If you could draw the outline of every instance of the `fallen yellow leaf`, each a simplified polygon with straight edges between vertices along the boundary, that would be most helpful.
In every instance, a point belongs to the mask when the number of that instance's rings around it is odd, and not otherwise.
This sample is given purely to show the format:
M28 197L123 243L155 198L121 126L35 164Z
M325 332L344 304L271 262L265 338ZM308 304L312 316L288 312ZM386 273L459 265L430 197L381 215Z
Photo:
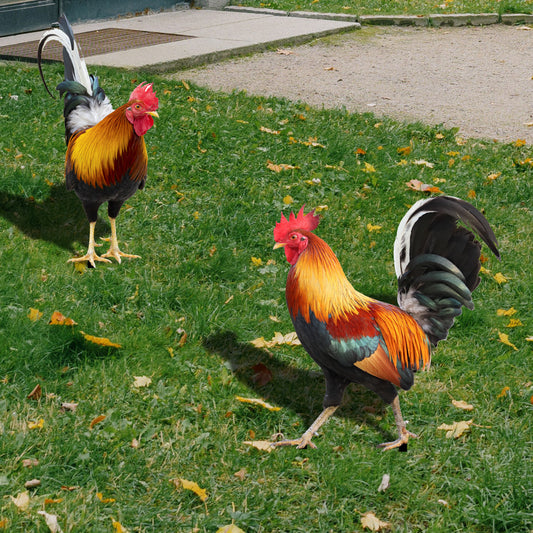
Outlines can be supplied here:
M286 195L283 199L283 203L286 205L291 205L294 201L294 200L290 195Z
M523 326L523 324L520 319L512 318L511 318L509 322L506 326L508 328L512 328L516 327Z
M368 223L366 227L369 232L375 232L373 231L380 232L378 231L382 229L382 226L380 225L373 225L370 223Z
M411 153L412 149L413 148L409 145L410 146L401 147L397 148L398 155L399 154L405 156L409 155Z
M182 488L193 492L200 498L202 502L205 502L208 496L206 490L199 487L199 485L195 482L191 481L181 478L177 478L171 480L177 488Z
M255 266L261 266L263 263L261 258L259 258L252 256L251 259L252 264Z
M29 429L42 429L44 426L44 420L45 419L41 418L39 420L35 422L33 421L28 421L28 423L27 424Z
M474 420L472 419L468 421L463 421L455 422L452 424L444 424L440 425L437 429L447 431L446 438L458 438L462 436L466 431L468 431Z
M100 415L96 417L90 422L89 429L93 429L93 427L101 422L106 419L106 415Z
M216 533L245 533L243 530L233 524L228 524L230 525L224 526L222 527L217 530Z
M70 318L65 317L63 314L58 311L54 311L49 322L50 325L65 325L69 326L78 325L75 321Z
M509 308L511 309L506 310L502 309L498 309L497 312L497 316L511 316L515 314L516 314L517 310L513 307Z
M501 284L506 282L509 280L500 272L499 272L493 276L494 280L499 284Z
M41 318L43 314L42 312L37 309L33 308L30 308L30 313L29 311L28 317L30 320L35 321Z
M97 492L96 495L99 500L103 503L113 503L117 500L114 498L105 498L103 497L103 493L99 492Z
M290 170L299 168L299 167L288 164L276 164L271 161L267 161L267 168L277 173L281 172L285 170Z
M367 162L364 162L364 167L362 170L363 172L370 173L375 173L376 171L375 167L371 164Z
M107 338L103 337L99 337L87 334L85 332L81 331L80 332L85 339L90 342L98 345L112 347L116 348L120 348L123 347L119 344L111 341Z
M413 179L406 183L406 186L416 191L428 192L433 193L443 193L438 187L427 184L425 184L419 180Z
M116 533L129 533L129 531L121 525L121 523L117 521L112 517L110 517L114 529Z
M257 348L270 348L277 345L299 345L301 344L295 332L291 332L285 335L276 331L271 341L267 341L262 337L254 339L251 343Z
M518 349L514 344L510 342L509 337L508 335L500 332L498 332L499 340L501 343L513 348L516 351L518 351Z
M247 403L253 405L259 406L271 411L278 411L282 408L275 406L273 406L270 404L261 399L246 398L239 396L235 396L236 400L242 403Z
M497 396L498 399L502 398L506 396L510 390L510 387L508 386L504 386L500 392Z

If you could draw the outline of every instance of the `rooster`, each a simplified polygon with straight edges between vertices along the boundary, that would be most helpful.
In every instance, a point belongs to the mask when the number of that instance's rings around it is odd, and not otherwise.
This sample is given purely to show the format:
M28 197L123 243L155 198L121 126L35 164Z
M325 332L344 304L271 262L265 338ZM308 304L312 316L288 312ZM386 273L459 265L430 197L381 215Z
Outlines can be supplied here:
M398 307L366 296L354 289L346 277L339 261L329 246L312 232L319 224L319 217L312 211L305 215L302 207L296 217L292 212L288 219L282 215L274 230L275 248L283 247L290 266L286 287L286 300L293 324L303 347L321 368L325 376L326 388L322 412L299 439L274 442L273 446L294 445L299 448L316 447L311 439L339 406L345 389L350 382L361 384L378 394L387 404L391 404L399 439L379 445L385 449L406 448L409 437L418 437L409 432L402 417L397 388L407 390L414 384L414 371L426 369L430 363L432 347L446 338L456 316L461 314L463 306L473 310L471 294L479 283L480 257L481 244L475 239L474 231L499 258L496 238L489 224L482 214L469 203L454 197L442 196L419 201L412 206L399 224L394 247L395 270L398 280ZM473 230L457 225L458 220Z
M134 258L140 257L122 252L119 247L116 229L116 219L123 203L139 189L144 188L147 172L147 152L143 135L154 125L153 117L158 117L158 100L151 85L143 82L132 91L128 102L115 110L99 84L98 77L88 74L85 62L81 59L73 31L66 17L62 15L58 22L59 27L45 32L39 43L38 52L39 71L46 89L53 97L44 78L41 65L42 50L49 41L57 41L62 45L65 70L64 80L56 87L61 96L65 95L64 112L67 149L65 166L66 188L75 192L82 204L90 225L89 243L87 252L84 256L71 258L70 262L88 261L93 268L96 261L109 262L108 257L114 257L120 264L123 257ZM96 254L94 236L99 207L107 201L111 233L109 251L101 256Z

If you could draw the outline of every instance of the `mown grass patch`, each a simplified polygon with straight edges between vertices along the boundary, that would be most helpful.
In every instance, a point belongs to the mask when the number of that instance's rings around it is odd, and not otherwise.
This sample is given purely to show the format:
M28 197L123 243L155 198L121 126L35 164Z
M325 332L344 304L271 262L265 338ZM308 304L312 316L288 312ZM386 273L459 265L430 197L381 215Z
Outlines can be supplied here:
M160 119L146 137L150 158L147 188L133 197L118 217L119 237L125 249L143 258L79 271L65 261L87 247L88 226L77 198L63 189L62 103L48 99L33 65L5 63L0 74L2 113L0 208L0 354L0 520L9 531L48 531L38 509L57 515L63 531L113 531L113 519L134 532L211 531L232 522L247 532L362 531L361 514L371 510L396 531L528 532L532 524L531 433L531 315L532 279L530 263L532 233L531 146L461 139L454 130L398 122L336 110L320 110L286 100L217 93L179 81L151 76L160 99ZM268 454L243 445L243 441L268 438L277 432L297 436L320 411L324 383L318 370L299 346L258 350L248 341L292 330L283 295L288 267L281 252L273 250L272 230L282 211L323 206L319 234L333 247L353 284L363 293L393 302L395 298L392 248L396 227L408 206L424 195L405 186L412 178L437 186L445 193L468 199L486 214L501 244L502 263L489 256L481 284L474 294L476 310L465 311L435 355L432 366L400 400L410 429L422 435L405 453L382 453L375 445L393 436L393 415L370 393L355 387L349 389L343 406L315 440L319 450L280 449ZM116 105L125 100L143 74L98 68L101 83ZM473 426L460 439L447 439L439 425L473 418ZM29 508L20 511L10 499L25 491L24 484L35 477L42 483L30 491ZM282 410L272 412L235 401L235 396L260 397ZM205 503L193 492L175 488L177 478L194 481L208 493ZM272 380L262 387L254 379L254 366L261 363L272 372ZM54 326L47 323L56 309L77 322L77 326ZM120 348L101 346L85 339L80 331L119 343ZM511 317L496 314L513 306L522 325L508 328ZM102 208L96 235L105 237L110 230ZM466 413L452 406L452 398L472 403L474 410ZM385 472L392 478L388 491L376 491ZM37 383L43 388L41 400L26 398ZM62 66L46 66L49 77L60 79ZM135 388L135 376L149 376L151 385ZM515 349L498 341L498 332L507 333ZM275 173L268 163L296 167ZM31 308L44 313L38 321L28 318ZM60 409L63 402L79 404L75 411ZM499 271L508 279L502 284L493 278ZM382 226L379 231L369 231L367 224ZM39 462L26 467L25 458Z

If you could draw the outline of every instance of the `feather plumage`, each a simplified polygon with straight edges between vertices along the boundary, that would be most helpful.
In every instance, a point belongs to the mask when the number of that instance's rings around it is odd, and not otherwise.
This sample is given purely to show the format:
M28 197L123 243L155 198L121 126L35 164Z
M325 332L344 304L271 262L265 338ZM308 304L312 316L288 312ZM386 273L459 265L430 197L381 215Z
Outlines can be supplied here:
M326 381L324 410L300 439L280 442L275 445L293 444L301 447L310 446L313 435L339 405L345 388L350 382L360 383L376 393L393 408L399 437L396 441L383 445L387 450L406 443L411 434L406 430L401 414L396 388L409 389L414 383L414 372L428 368L431 358L431 344L445 337L462 306L473 307L471 293L478 283L480 245L472 232L456 225L457 219L468 224L487 244L498 257L497 243L491 228L481 213L468 203L455 198L441 197L416 203L400 223L395 246L396 269L399 279L399 307L370 298L356 291L347 279L335 254L325 242L311 232L319 222L313 213L304 216L302 208L297 216L282 217L274 232L277 247L283 246L291 267L287 278L286 295L288 308L297 334L304 348L323 370Z
M66 78L56 88L64 99L65 134L67 145L65 164L66 185L68 190L73 190L81 201L90 224L89 248L86 255L69 261L89 261L93 267L96 261L108 261L107 257L113 257L120 263L122 257L138 257L119 251L115 220L124 202L144 186L147 170L147 152L143 136L153 125L153 116L157 117L158 100L151 84L142 83L133 90L127 103L114 110L100 85L97 77L89 74L80 53L71 27L64 15L59 20L59 27L46 32L40 42L38 52L39 69L45 86L48 91L41 64L42 51L47 42L54 39L62 44ZM108 214L111 226L111 245L109 251L100 257L95 252L94 231L100 205L108 202Z

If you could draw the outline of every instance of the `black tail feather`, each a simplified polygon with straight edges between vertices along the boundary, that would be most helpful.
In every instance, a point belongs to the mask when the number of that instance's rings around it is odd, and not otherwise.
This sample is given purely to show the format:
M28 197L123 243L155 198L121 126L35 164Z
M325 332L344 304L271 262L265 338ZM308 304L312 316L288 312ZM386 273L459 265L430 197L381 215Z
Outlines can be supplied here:
M462 306L474 309L471 294L479 282L481 244L476 239L476 235L482 239L498 258L500 257L495 236L489 224L483 215L469 203L454 197L443 196L417 202L408 212L401 221L395 243L395 266L398 278L398 300L400 307L411 314L424 330L433 344L445 339L456 317L461 314ZM471 229L456 225L458 221L464 224Z

